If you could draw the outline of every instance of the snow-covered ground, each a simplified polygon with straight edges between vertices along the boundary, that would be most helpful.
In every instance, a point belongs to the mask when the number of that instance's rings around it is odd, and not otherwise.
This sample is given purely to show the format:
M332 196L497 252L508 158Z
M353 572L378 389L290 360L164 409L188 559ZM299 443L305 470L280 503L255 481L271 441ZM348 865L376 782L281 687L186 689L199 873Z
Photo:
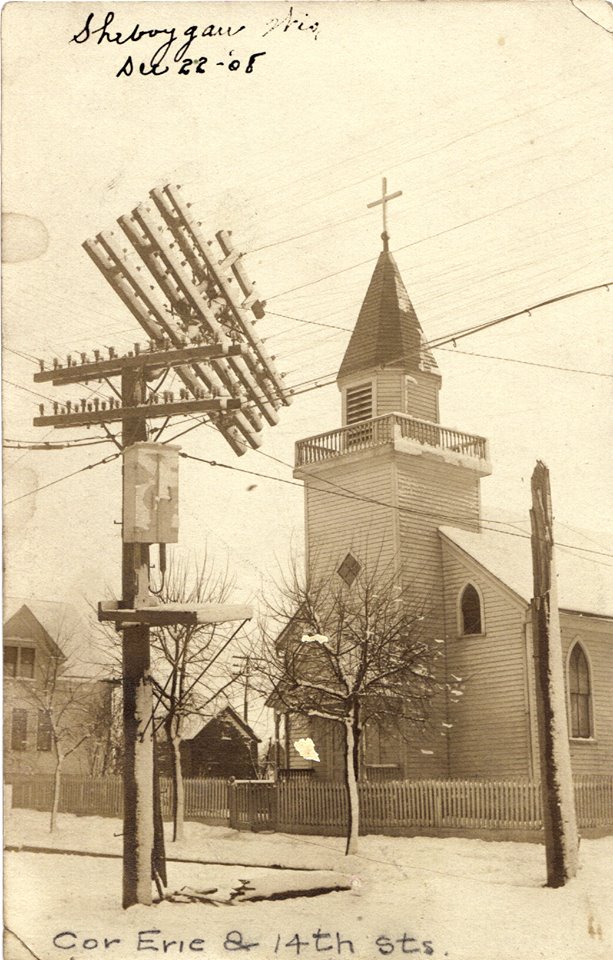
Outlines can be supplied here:
M361 837L359 856L344 858L342 839L246 833L189 822L184 842L166 845L168 857L221 861L225 864L168 863L169 890L217 888L220 898L245 880L262 889L295 888L306 875L270 869L273 864L319 870L353 884L353 891L333 892L311 898L225 904L169 903L121 910L121 860L20 852L5 853L5 922L10 931L5 942L5 960L62 960L107 957L111 960L139 960L154 957L250 958L264 960L352 957L356 960L376 960L380 957L429 956L465 960L606 960L613 958L613 838L581 841L579 875L562 890L544 889L544 849L539 845L456 839ZM121 854L121 821L61 815L57 834L49 835L46 814L13 809L5 827L5 844L23 844Z

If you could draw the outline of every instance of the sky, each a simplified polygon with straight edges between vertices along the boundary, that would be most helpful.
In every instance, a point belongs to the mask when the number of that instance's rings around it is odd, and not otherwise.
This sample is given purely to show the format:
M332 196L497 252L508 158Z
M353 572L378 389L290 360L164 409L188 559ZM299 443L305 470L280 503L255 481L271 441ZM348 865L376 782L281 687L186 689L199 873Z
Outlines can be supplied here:
M366 206L380 196L382 175L402 196L389 205L390 245L427 338L434 338L529 307L552 297L612 280L609 99L611 37L569 2L505 3L293 3L293 24L286 5L262 3L116 3L112 30L175 29L177 37L193 25L230 27L233 36L197 37L188 53L194 64L173 63L163 76L115 76L128 56L146 61L167 35L123 43L73 42L93 10L92 29L101 25L109 8L106 4L12 3L3 12L3 211L17 216L5 229L3 277L3 408L5 444L102 436L100 429L46 432L30 423L44 398L82 396L82 391L32 383L38 359L112 345L123 352L145 336L80 246L142 201L154 186L177 183L210 233L229 228L268 309L257 328L297 396L275 427L265 427L261 449L238 458L214 429L200 425L179 441L186 452L233 469L181 460L180 553L189 558L207 553L235 576L237 601L264 596L303 544L302 490L291 484L294 442L341 425L340 396L333 383L380 249L381 213ZM490 438L494 473L482 483L483 516L525 522L530 500L530 475L538 457L549 465L559 540L587 529L595 550L606 551L604 536L611 514L611 295L605 288L523 315L435 352L443 379L441 423ZM77 450L4 450L5 593L10 599L31 597L85 604L120 590L120 466L117 460L59 480L115 451L111 442ZM207 55L206 73L195 74L195 63ZM164 438L193 425L177 421ZM249 55L265 51L246 74ZM232 56L242 67L229 71Z

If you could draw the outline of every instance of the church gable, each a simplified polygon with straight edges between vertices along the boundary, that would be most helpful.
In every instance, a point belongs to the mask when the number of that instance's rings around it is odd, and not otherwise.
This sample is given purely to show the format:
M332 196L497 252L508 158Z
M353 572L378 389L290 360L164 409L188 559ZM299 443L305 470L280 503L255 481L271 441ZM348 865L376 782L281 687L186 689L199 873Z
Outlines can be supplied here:
M526 604L479 564L442 537L444 592L448 678L460 678L464 685L461 698L450 695L448 704L450 775L487 777L526 776L531 775L532 753L529 695L527 681L528 657L526 643ZM492 740L492 730L497 732Z

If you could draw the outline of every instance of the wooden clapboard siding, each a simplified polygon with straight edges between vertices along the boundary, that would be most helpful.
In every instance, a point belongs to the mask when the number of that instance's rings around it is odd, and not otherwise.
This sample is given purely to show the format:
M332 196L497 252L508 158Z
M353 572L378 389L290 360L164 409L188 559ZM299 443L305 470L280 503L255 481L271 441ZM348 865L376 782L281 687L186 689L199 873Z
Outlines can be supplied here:
M350 550L365 567L391 577L396 554L397 516L394 508L392 473L390 466L390 451L382 448L341 466L319 470L305 481L306 534L309 566L313 573L326 576L334 572Z
M432 374L412 372L410 377L418 382L413 384L410 379L406 378L404 403L401 411L413 417L424 420L439 422L439 403L438 396L440 388L440 377Z
M403 390L404 376L402 372L396 369L386 369L378 372L375 379L376 389L376 411L372 416L381 416L389 413L404 412L404 395Z
M409 378L403 370L395 369L377 371L373 381L374 389L375 411L372 416L381 416L391 413L405 413L413 417L434 422L439 422L439 410L438 397L440 386L440 377L434 374L413 372Z
M404 582L413 586L416 596L421 594L426 598L431 597L432 613L442 620L442 558L438 527L446 523L471 529L477 529L479 512L479 480L476 474L455 465L417 455L398 453L396 459L400 547Z
M526 686L525 603L455 546L443 540L443 560L445 587L445 607L448 678L459 677L464 681L463 696L449 696L448 721L453 726L448 732L451 777L521 777L530 775L532 749L528 698ZM477 636L460 636L458 618L458 599L460 592L469 580L479 589L483 600L484 634Z
M312 737L315 741L312 724L309 718L296 714L288 714L286 721L288 725L288 737L289 745L287 763L289 769L310 769L317 765L315 761L308 760L301 756L294 745L297 740L307 737Z
M314 776L318 779L329 781L342 780L344 776L345 763L344 762L345 752L344 731L340 723L332 721L326 721L320 718L315 718L310 721L312 730L312 735L321 761L315 765Z
M592 697L593 737L588 740L570 740L573 775L594 774L610 774L613 769L613 650L613 625L610 621L593 619L563 612L560 618L567 698L568 705L568 654L576 641L580 642L587 657L590 670L591 693ZM569 735L571 730L569 709Z

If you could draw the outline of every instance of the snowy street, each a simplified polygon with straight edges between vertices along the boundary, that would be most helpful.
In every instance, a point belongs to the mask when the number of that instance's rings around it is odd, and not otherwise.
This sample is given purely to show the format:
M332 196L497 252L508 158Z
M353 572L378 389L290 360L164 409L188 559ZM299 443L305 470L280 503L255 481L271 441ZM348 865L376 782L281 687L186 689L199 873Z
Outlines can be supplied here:
M545 873L544 849L538 845L457 839L362 837L359 856L344 858L342 839L246 833L189 822L184 842L167 845L167 857L220 863L168 862L169 891L215 889L220 900L247 881L259 893L293 891L306 885L343 884L351 889L307 897L259 902L207 903L168 903L121 910L121 823L117 820L62 815L55 836L48 834L47 814L13 809L6 825L5 846L28 845L114 855L118 858L12 852L5 853L6 887L5 922L9 930L5 947L6 960L108 957L115 960L132 960L157 954L170 957L202 955L213 960L234 955L262 960L326 955L367 960L388 956L446 956L454 960L609 960L613 953L613 838L581 841L579 876L561 890L542 889ZM279 865L295 868L287 871L274 869Z

